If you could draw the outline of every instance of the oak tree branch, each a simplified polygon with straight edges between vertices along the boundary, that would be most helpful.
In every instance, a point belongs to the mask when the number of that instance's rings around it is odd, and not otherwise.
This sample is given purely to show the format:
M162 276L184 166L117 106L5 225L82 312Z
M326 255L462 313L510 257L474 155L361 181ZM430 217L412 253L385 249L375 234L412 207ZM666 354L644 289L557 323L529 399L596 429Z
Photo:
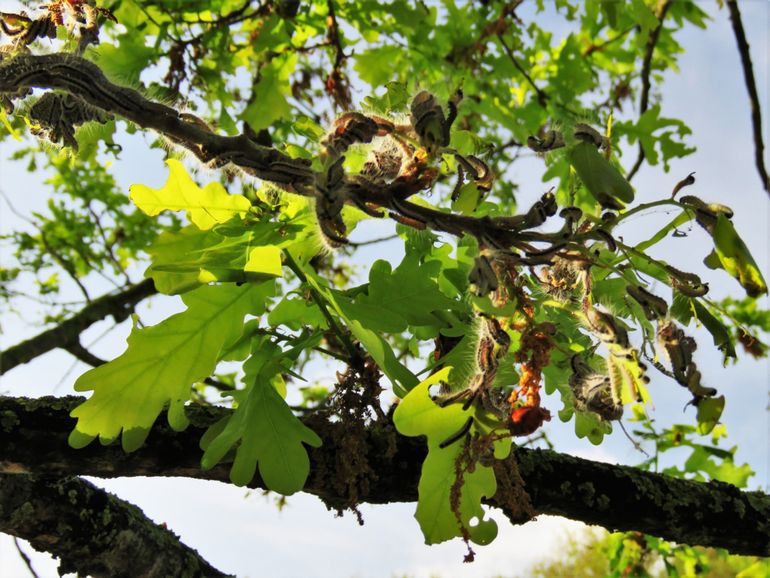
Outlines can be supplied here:
M731 485L718 482L701 483L638 470L632 467L599 463L551 451L517 448L510 459L497 465L505 474L519 471L536 512L557 515L612 529L641 531L681 543L724 548L736 554L770 556L770 497L760 492L744 492ZM229 482L229 464L221 464L205 472L200 467L199 439L207 427L228 413L226 409L192 405L186 409L192 425L182 434L169 429L164 415L158 419L144 447L126 455L118 445L103 447L95 443L79 451L68 447L67 438L75 423L68 413L84 399L74 396L63 398L0 398L0 446L4 448L0 461L0 472L61 476L80 474L107 478L123 476L180 476ZM396 436L394 453L389 451L393 429L375 424L366 429L365 455L357 457L368 464L366 483L358 485L358 502L387 503L416 500L421 467L426 454L425 440ZM310 415L302 418L324 440L321 448L309 448L312 471L303 491L316 495L334 507L349 505L351 497L344 492L348 485L337 479L341 460L345 460L346 425ZM488 501L516 521L520 513L511 511L505 495L497 495ZM255 487L265 487L258 475L251 484Z
M177 536L164 527L157 525L145 516L140 509L77 477L60 478L43 475L20 475L13 473L0 473L0 531L29 541L35 549L49 552L60 560L59 574L75 572L96 577L129 578L140 576L148 578L162 578L168 576L222 577L226 575L201 558L198 553L180 542Z
M132 312L135 305L144 299L156 293L152 279L147 279L119 293L107 295L93 301L79 312L58 325L14 346L0 352L0 375L53 349L60 348L70 351L81 352L79 335L94 323L112 315L117 322L123 321Z

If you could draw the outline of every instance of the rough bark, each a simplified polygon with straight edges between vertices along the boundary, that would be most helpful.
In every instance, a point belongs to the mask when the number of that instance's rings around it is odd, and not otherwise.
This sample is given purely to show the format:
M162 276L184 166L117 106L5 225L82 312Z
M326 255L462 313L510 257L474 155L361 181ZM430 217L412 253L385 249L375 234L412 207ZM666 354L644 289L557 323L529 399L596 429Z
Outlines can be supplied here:
M77 477L55 478L31 475L0 474L0 531L28 540L38 550L47 551L60 559L59 574L75 572L81 575L116 578L187 576L219 577L225 575L207 563L193 550L181 543L173 533L149 520L138 508Z
M599 463L549 451L518 448L509 460L497 465L497 469L515 476L517 466L536 512L557 515L619 530L636 530L682 543L725 548L735 554L770 556L770 497L760 492L743 492L733 486L718 482L700 483L642 471L629 467ZM191 406L188 411L192 425L183 433L171 431L161 417L141 450L127 455L117 445L105 447L94 444L78 451L67 446L67 437L75 422L68 414L83 398L72 397L38 399L0 398L0 472L62 476L78 474L110 478L120 476L182 476L227 482L229 466L225 463L207 471L200 470L198 441L206 427L224 415L228 410ZM325 440L322 448L310 449L311 474L304 491L318 496L332 507L341 508L360 502L385 503L415 500L422 461L426 451L423 439L398 437L389 426L369 427L357 444L352 444L351 434L343 424L317 419L305 420ZM345 464L351 444L365 454L356 458L365 464L353 486ZM489 503L502 509L513 521L521 521L521 512L512 510L506 495L498 495ZM264 487L258 475L251 485Z

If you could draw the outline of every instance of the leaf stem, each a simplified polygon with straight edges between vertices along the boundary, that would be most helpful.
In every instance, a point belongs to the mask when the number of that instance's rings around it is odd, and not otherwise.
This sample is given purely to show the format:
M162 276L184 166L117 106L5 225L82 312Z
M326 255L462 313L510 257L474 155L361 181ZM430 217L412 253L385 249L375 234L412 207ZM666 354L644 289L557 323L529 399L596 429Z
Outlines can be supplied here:
M613 225L613 226L633 215L646 210L661 206L670 205L685 209L686 207L674 199L662 199L657 201L641 204L617 216Z
M287 265L292 271L308 289L314 302L316 303L332 331L337 337L350 357L346 361L352 366L357 367L361 365L361 356L357 348L343 329L329 311L322 295L313 287L307 282L307 277L302 269L288 251L284 251L285 260Z

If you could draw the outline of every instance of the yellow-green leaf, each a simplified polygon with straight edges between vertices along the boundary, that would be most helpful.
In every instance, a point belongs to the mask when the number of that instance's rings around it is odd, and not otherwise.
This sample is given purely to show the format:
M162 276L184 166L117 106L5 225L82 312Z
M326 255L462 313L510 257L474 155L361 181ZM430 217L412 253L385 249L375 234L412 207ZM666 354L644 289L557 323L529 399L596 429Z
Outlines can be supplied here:
M702 435L710 433L717 424L725 406L725 398L723 395L716 397L709 397L698 400L697 408L698 432Z
M229 195L219 182L211 182L201 189L190 177L182 163L173 158L166 161L170 171L168 179L162 189L154 189L141 184L135 184L130 187L130 196L139 209L150 216L155 216L165 210L178 211L187 210L190 220L201 230L211 229L214 225L228 221L236 215L244 216L251 206L250 202L242 195Z
M494 520L486 519L481 500L485 497L491 497L496 492L496 483L493 468L477 463L462 472L459 506L452 509L452 493L457 481L457 463L461 456L465 442L463 438L447 445L446 441L458 433L477 411L474 406L464 411L461 404L451 404L441 408L430 396L430 387L448 379L453 368L445 367L413 388L396 408L393 419L398 431L405 436L427 436L429 452L423 464L418 490L418 503L415 516L421 527L427 544L435 544L463 535L463 526L472 541L479 544L489 544L497 535L497 526ZM502 460L510 450L510 440L501 440L495 444L495 457ZM471 527L470 522L475 517L479 523ZM475 422L468 431L477 431Z
M84 447L98 435L103 443L111 443L123 432L122 444L125 451L133 451L141 446L160 412L168 405L168 423L176 430L184 429L188 423L184 414L184 404L190 397L191 385L211 375L221 354L241 336L245 314L260 315L275 287L271 281L258 285L245 285L240 287L232 285L205 286L182 296L188 310L172 316L155 326L140 329L135 327L128 339L128 349L119 357L82 375L75 384L75 391L93 391L92 396L70 413L79 420L69 440L72 447Z
M736 278L750 297L758 297L768 292L767 285L758 267L746 245L737 233L731 221L724 214L719 214L713 232L716 254L722 267L732 276Z

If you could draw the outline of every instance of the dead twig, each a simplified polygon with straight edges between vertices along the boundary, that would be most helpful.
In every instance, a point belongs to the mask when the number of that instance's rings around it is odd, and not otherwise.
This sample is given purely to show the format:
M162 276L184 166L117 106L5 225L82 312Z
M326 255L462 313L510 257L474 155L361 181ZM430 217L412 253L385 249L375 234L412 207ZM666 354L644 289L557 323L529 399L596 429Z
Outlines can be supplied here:
M767 170L764 164L764 144L762 134L762 124L759 100L749 48L742 22L740 11L736 0L728 0L727 5L740 57L746 85L749 94L755 153L755 163L764 188L770 194L770 183Z

